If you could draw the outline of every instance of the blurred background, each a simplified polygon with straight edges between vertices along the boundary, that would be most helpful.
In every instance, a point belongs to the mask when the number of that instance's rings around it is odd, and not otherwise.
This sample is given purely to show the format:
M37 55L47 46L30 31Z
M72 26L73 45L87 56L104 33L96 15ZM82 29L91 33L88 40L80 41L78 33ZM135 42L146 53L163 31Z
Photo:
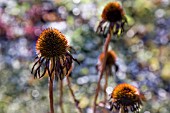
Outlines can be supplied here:
M38 37L42 30L49 27L57 28L66 36L69 41L70 45L74 47L77 52L74 56L76 58L82 63L79 65L75 64L71 77L72 87L75 93L76 98L80 100L80 106L83 110L84 113L90 113L92 110L94 95L99 75L95 67L97 63L97 59L102 50L105 39L106 38L95 33L95 29L98 23L101 19L101 14L104 7L107 3L114 0L106 0L104 1L98 0L22 0L0 0L0 113L49 113L48 84L48 80L47 76L42 79L34 79L30 72L36 55L35 48L35 44ZM136 86L140 91L144 93L147 100L143 105L141 113L169 113L170 109L170 29L170 0L119 0L125 10L128 21L125 33L118 39L113 37L111 42L109 48L114 50L117 54L118 58L117 63L120 68L119 72L115 75L113 70L113 76L109 77L108 89L114 88L118 83L125 82ZM64 111L67 113L76 113L77 111L68 89L66 80L64 80ZM54 95L55 111L60 112L58 105L59 99L58 83L55 81L54 90ZM98 102L103 101L103 94L100 92ZM105 82L103 78L101 85Z

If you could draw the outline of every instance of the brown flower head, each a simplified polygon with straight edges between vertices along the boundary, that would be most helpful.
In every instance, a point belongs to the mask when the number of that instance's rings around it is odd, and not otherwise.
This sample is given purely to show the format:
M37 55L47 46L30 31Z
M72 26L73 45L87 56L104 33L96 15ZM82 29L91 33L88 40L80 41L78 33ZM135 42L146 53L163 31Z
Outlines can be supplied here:
M106 70L108 70L110 76L112 71L112 66L115 66L115 71L117 72L119 68L117 64L116 63L117 56L115 52L112 50L111 50L107 52L106 65L105 71ZM102 52L99 57L98 59L97 70L100 70L101 72L101 66L103 62L104 58L104 52Z
M53 72L57 78L57 80L59 76L60 80L63 79L70 69L72 64L72 60L78 62L77 60L73 58L69 51L71 47L69 46L67 41L64 35L56 29L50 28L43 30L38 39L36 43L36 48L37 56L35 59L37 60L33 66L32 71L31 71L35 78L37 78L37 76L40 78L44 76L46 72L47 71L50 78L51 80L51 76ZM52 64L51 67L50 69L50 64ZM43 70L43 72L40 71Z
M124 29L124 26L127 21L125 15L125 14L121 5L117 2L111 2L107 4L104 8L101 16L102 18L102 19L99 24L97 29L97 33L99 33L105 35L108 33L113 33L114 35L118 35L122 33L123 33Z
M114 106L118 111L122 105L122 107L125 113L128 113L128 109L129 109L133 112L139 112L140 109L142 105L142 99L144 102L145 98L144 95L142 93L141 94L137 88L131 85L126 83L122 83L122 84L117 85L113 91L111 95L111 110L113 107Z

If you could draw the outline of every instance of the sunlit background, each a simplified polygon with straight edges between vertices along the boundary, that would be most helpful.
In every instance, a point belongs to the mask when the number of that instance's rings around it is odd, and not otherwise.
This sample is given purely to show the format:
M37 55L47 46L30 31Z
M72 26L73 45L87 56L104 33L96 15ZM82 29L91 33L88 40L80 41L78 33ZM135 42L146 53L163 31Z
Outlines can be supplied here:
M71 77L72 87L75 93L76 98L80 100L80 106L83 110L84 113L90 113L92 110L94 95L99 75L95 67L97 63L97 59L102 50L105 38L96 34L95 29L101 18L100 16L104 6L111 0L41 0L0 0L0 113L49 113L48 84L48 80L47 76L42 79L34 79L30 72L36 55L35 48L35 44L38 37L42 30L50 27L59 29L66 36L69 41L70 45L74 47L77 52L74 56L81 62L81 66L75 63ZM114 71L112 76L109 77L109 88L114 88L118 83L127 82L137 87L144 93L147 100L143 105L141 113L169 113L170 109L170 29L170 0L120 0L125 11L128 22L125 33L118 39L113 37L109 48L114 50L117 54L118 58L117 63L120 68L119 72L115 75ZM64 111L67 113L76 113L76 108L68 90L67 82L64 79ZM58 104L59 96L58 85L55 81L54 90L54 107L56 112L60 112ZM102 92L99 96L98 103L104 98ZM103 85L104 80L103 78L102 83Z

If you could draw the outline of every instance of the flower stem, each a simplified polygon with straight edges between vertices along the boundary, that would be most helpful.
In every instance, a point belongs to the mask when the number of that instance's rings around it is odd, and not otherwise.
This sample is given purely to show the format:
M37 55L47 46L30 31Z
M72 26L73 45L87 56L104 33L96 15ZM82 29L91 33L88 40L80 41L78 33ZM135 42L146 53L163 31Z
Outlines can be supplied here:
M79 104L79 102L75 97L75 96L71 87L71 85L70 81L69 76L73 68L72 65L70 69L68 72L66 77L67 79L68 86L72 96L75 103L76 108L77 108L79 113L82 113L82 109L80 108L78 104Z
M107 98L107 94L106 90L108 83L108 70L106 70L105 75L105 79L104 92L104 107L106 104Z
M120 106L120 108L119 113L125 113L123 107L124 106Z
M96 103L97 99L100 89L100 84L104 71L106 65L106 61L108 48L111 38L111 33L108 33L107 36L104 46L104 59L102 65L102 67L99 78L97 85L97 87L94 100L94 104L93 113L96 113Z
M61 113L64 113L63 104L63 82L64 81L60 80L60 99L59 106L60 104Z
M70 82L69 77L67 77L68 86L72 96L75 103L76 108L78 109L79 113L82 113L82 111L78 104L79 104L79 102L75 97L75 96L71 87L71 83Z
M49 92L50 106L50 113L54 113L53 99L53 79L52 82L49 78Z
M54 106L53 99L53 85L54 75L54 71L51 75L51 80L49 77L49 92L50 106L50 113L54 113L54 108L53 104ZM51 71L53 66L53 62L54 62L52 58L51 60L50 67L50 71Z

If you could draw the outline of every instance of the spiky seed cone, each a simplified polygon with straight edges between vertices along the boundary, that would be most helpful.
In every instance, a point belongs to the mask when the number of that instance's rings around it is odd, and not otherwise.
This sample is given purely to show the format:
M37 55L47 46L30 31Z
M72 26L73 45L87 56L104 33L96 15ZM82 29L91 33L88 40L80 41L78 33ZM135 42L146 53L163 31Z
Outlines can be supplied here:
M118 2L111 2L109 3L105 6L101 16L102 16L102 19L107 21L114 22L121 21L124 16L124 12L121 6Z
M40 34L40 35L36 44L36 49L37 53L46 58L58 57L56 58L58 58L66 53L68 45L67 41L64 35L56 29L49 28L45 30Z
M132 112L134 112L139 111L141 106L142 106L142 102L140 101L144 100L144 98L143 94L141 94L137 88L131 85L126 83L122 83L122 84L117 85L114 89L111 95L111 103L118 111L122 105L123 108L125 113L129 112L128 111L128 106Z
M116 57L116 53L112 50L111 50L107 52L106 65L110 65L108 66L113 65L114 65L116 61L117 55ZM103 62L104 57L104 53L101 53L99 57L100 62Z
M77 62L78 63L77 59L73 58L69 51L71 47L69 46L65 36L60 32L56 29L50 28L47 29L43 30L38 39L36 45L36 51L38 56L36 57L37 61L34 64L31 73L35 75L34 76L36 79L38 75L39 79L40 78L44 76L46 73L47 70L48 74L48 75L50 78L51 79L53 71L57 79L59 78L61 80L66 76L72 65L73 60ZM50 64L52 65L51 70L50 68ZM35 69L36 65L38 67ZM41 71L41 70L43 70L42 74Z

